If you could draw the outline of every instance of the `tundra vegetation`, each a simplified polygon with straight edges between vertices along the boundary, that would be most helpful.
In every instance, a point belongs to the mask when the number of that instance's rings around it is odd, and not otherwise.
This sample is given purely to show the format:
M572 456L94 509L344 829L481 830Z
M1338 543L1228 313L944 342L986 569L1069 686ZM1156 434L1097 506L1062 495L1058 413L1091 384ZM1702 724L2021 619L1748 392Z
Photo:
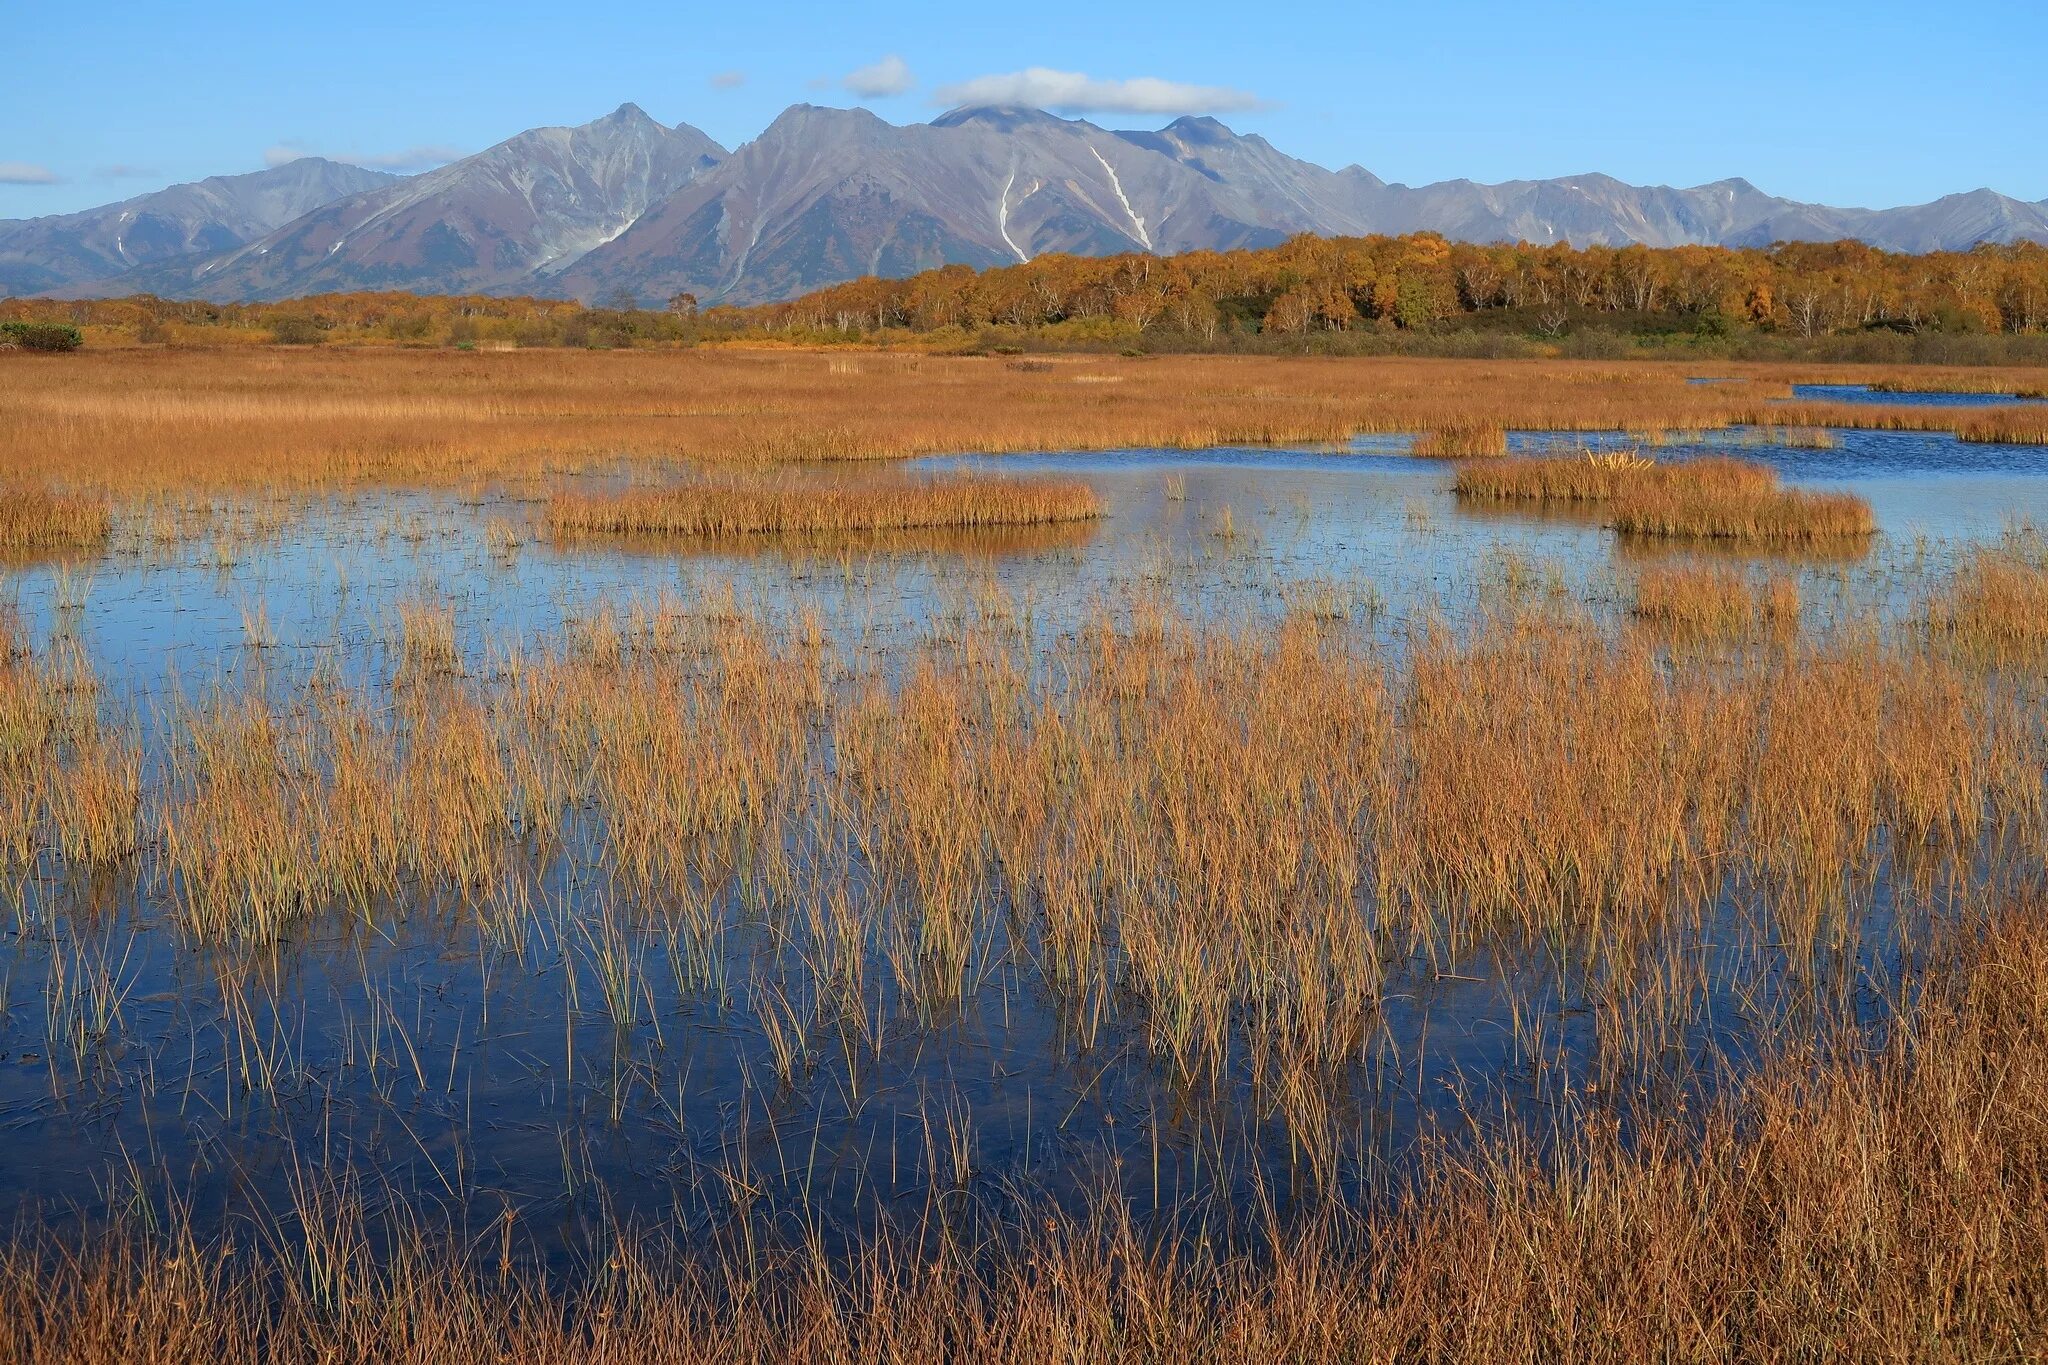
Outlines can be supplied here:
M14 481L140 497L240 491L316 493L344 488L555 482L594 470L628 468L658 478L685 465L766 470L769 466L954 454L1345 442L1360 434L1415 434L1423 453L1499 455L1508 432L1619 433L1652 450L1677 434L1749 429L1776 441L1821 429L1952 432L1969 441L2040 441L2042 408L2017 403L1998 408L1792 400L1795 382L1901 380L1939 390L1960 372L1935 368L1734 366L1728 383L1697 384L1686 366L1651 362L1355 360L1285 357L1018 358L712 349L683 352L492 354L315 348L272 351L161 349L86 352L59 362L0 362L0 432ZM2012 391L2040 385L2039 371L2005 370L1996 379Z
M370 1172L306 1174L236 1256L187 1210L23 1233L0 1258L8 1349L19 1357L190 1359L254 1349L280 1358L595 1351L701 1360L798 1351L1164 1357L1342 1350L1451 1357L1904 1349L1935 1333L1962 1354L1996 1353L2038 1331L2048 1214L2039 1182L2048 1081L2048 940L2035 896L2048 825L2036 620L2048 573L2036 543L2019 536L1928 582L1912 610L1808 631L1784 586L1715 568L1642 572L1630 621L1549 597L1497 596L1467 619L1422 619L1391 641L1314 610L1195 624L1142 597L1105 605L1058 641L1037 642L1000 601L883 661L838 655L814 618L666 599L609 610L481 669L464 657L445 603L404 602L382 679L256 678L178 700L135 732L104 717L89 657L11 634L0 676L8 866L40 887L19 901L22 931L50 938L48 1063L59 1086L101 1088L121 1074L125 971L55 889L131 881L189 944L246 964L221 982L251 1070L237 1085L272 1105L321 1092L249 1002L272 955L452 913L529 971L559 951L581 964L582 1004L623 1033L660 1032L648 948L759 1036L765 1084L867 1086L904 1038L939 1039L990 990L1038 990L1078 1058L1115 1046L1183 1104L1243 1095L1253 1132L1198 1117L1193 1160L1218 1163L1163 1225L1134 1213L1143 1163L1114 1164L1078 1201L978 1184L971 1112L927 1113L918 1210L836 1251L761 1209L802 1207L809 1169L728 1150L701 1239L606 1222L589 1273L549 1272L503 1224L460 1231L461 1188L437 1212L367 1187ZM1346 1115L1377 1086L1394 1003L1426 982L1511 967L1526 1085L1565 1109L1540 1126L1512 1105L1474 1133L1453 1126L1389 1162ZM1550 973L1587 1003L1598 1046L1569 1048L1547 1023ZM428 1091L464 1054L419 1056L424 1037L388 1061ZM1752 1017L1737 1047L1701 1015L1727 989ZM1723 650L1668 654L1666 627L1711 635ZM1722 933L1744 942L1745 982L1705 948ZM867 1166L855 1178L887 1205L905 1176ZM661 1047L634 1054L660 1089ZM1868 975L1841 997L1843 955Z
M2032 409L1796 401L1795 381L2040 392L2041 371L1732 364L1716 385L1663 362L1249 356L1061 357L724 347L532 354L314 345L176 345L0 357L0 541L11 553L0 618L0 1128L47 1166L1 1185L0 1360L2027 1358L2048 1328L2047 552L2034 529L1915 549L1858 496L1788 484L1780 471L1854 440L2024 430ZM1435 503L1388 510L1405 547L1427 546L1440 516L1564 509L1598 521L1599 573L1572 583L1502 549L1390 609L1373 583L1279 577L1265 527L1236 517L1199 459L1161 476L1140 452L1294 442L1301 465L1360 434L1413 436ZM1060 613L950 551L920 553L943 605L899 612L903 580L839 547L849 534L1074 526L1114 543L1125 510L1088 477L984 458L901 471L904 456L1098 450L1135 464L1181 547L1141 547ZM772 601L685 571L660 590L625 589L615 541L804 546ZM270 615L338 545L300 530L331 507L408 572L344 581L283 640ZM96 627L165 560L182 593ZM226 600L240 612L232 642L176 629ZM436 516L462 527L456 551L433 554ZM526 574L549 556L588 591Z

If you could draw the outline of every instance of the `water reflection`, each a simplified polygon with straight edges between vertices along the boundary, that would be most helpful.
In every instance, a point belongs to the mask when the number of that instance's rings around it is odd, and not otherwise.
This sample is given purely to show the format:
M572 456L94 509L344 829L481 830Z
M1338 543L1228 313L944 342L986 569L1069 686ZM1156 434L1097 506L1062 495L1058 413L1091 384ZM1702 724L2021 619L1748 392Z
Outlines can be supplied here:
M947 1009L918 1016L891 987L850 1017L818 987L806 917L837 894L891 894L854 830L784 830L790 880L773 884L745 870L636 904L595 867L604 821L580 806L562 834L506 852L488 905L413 889L254 953L203 946L179 930L155 877L25 875L0 965L12 1007L0 1011L0 1211L53 1202L102 1213L158 1175L210 1209L277 1195L304 1162L355 1166L491 1218L511 1200L567 1227L595 1205L696 1228L747 1196L827 1209L845 1227L942 1179L1028 1182L1071 1191L1099 1164L1121 1168L1142 1204L1266 1173L1296 1179L1289 1114L1235 1053L1227 1085L1207 1093L1178 1083L1152 1052L1124 982L1077 1003L1043 967L1028 898L989 906L966 992ZM901 660L1006 602L1023 678L1107 604L1142 600L1163 615L1227 622L1297 611L1368 643L1416 618L1467 615L1485 592L1525 591L1614 604L1616 567L1723 554L1723 547L1619 541L1587 510L1460 505L1445 465L1406 457L1402 438L1372 438L1345 450L1128 451L924 462L923 467L1058 468L1090 479L1111 509L1104 522L1017 532L734 545L536 540L528 510L409 493L310 506L281 533L222 554L210 541L128 549L95 562L14 564L7 584L35 640L70 637L97 663L107 714L155 734L178 696L243 685L303 701L338 680L390 713L402 604L448 602L469 688L502 686L518 651L556 649L574 627L634 604L666 603L685 618L745 608L784 621L808 609L822 621L834 685L880 656ZM1512 953L1472 936L1442 958L1385 945L1386 991L1359 1060L1327 1096L1354 1188L1430 1121L1460 1122L1470 1082L1514 1091L1516 1104L1555 1104L1559 1059L1597 1056L1627 994L1620 966L1577 959L1562 941ZM1924 434L1845 432L1834 451L1739 445L1801 483L1818 480L1869 496L1885 536L1856 554L1776 554L1814 610L1848 614L1896 602L1915 571L2022 518L2048 520L2047 452L1971 446ZM1896 935L1884 871L1868 870L1871 909L1792 973L1762 949L1777 930L1740 885L1674 948L1707 964L1667 1021L1674 1050L1755 1047L1747 1022L1798 996L1854 1016ZM18 1005L76 976L80 962L105 970L121 998L118 1027L89 1059L62 1053L56 1013ZM708 676L702 658L683 650L662 666L693 685ZM1672 457L1729 449L1741 436L1666 448ZM1646 1073L1645 1087L1706 1083ZM1517 433L1518 450L1559 438Z

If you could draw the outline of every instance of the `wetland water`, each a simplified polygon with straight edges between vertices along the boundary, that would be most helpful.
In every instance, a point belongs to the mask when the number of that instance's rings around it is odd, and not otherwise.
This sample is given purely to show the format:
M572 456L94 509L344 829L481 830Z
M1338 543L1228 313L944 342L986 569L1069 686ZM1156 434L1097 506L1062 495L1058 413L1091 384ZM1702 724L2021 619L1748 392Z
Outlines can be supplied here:
M1308 609L1330 629L1393 650L1418 621L1464 622L1500 595L1563 595L1618 623L1635 567L1689 556L1622 545L1596 521L1464 509L1449 495L1450 466L1406 457L1404 440L1377 438L1340 450L1141 451L926 461L919 467L1057 471L1086 477L1110 508L1100 524L1020 537L701 550L535 540L526 505L383 494L226 517L211 534L154 546L128 530L110 556L11 565L5 591L43 654L77 647L98 676L100 714L142 737L145 851L127 867L80 878L48 851L14 875L0 961L0 1212L87 1220L184 1201L203 1224L287 1205L312 1173L353 1172L380 1204L420 1203L479 1224L518 1208L530 1254L547 1260L610 1216L700 1229L742 1211L815 1213L838 1236L946 1190L1073 1197L1109 1173L1140 1210L1322 1179L1354 1194L1375 1187L1422 1127L1503 1113L1573 1115L1589 1077L1663 1105L1698 1094L1800 1007L1875 1021L1901 936L1902 902L1943 899L1875 875L1830 951L1798 959L1733 888L1661 950L1697 968L1654 1055L1615 1043L1616 1015L1639 999L1561 940L1508 946L1475 932L1428 944L1375 935L1378 988L1361 1035L1312 1104L1282 1097L1241 1035L1217 1077L1193 1084L1153 1040L1161 1001L1108 967L1103 992L1079 1000L1053 982L1027 909L993 892L974 920L962 992L936 1006L905 985L883 929L866 942L859 1029L836 1022L804 914L841 879L875 879L858 838L826 857L838 816L777 832L791 853L780 879L727 870L680 932L670 906L640 905L606 873L607 821L579 805L555 842L511 841L488 896L418 886L359 910L328 907L265 943L208 939L183 925L150 821L182 709L216 692L258 695L287 713L334 685L398 710L403 607L446 603L461 664L449 686L492 694L524 659L658 603L702 629L736 613L817 625L829 691L856 674L901 678L929 641L996 640L1020 659L1029 688L1076 630L1142 602L1226 630ZM1849 488L1870 498L1882 532L1867 552L1827 560L1740 560L1796 576L1816 627L1874 612L1894 619L1967 548L2048 518L2048 449L1963 444L1945 435L1846 431L1829 450L1780 449L1742 432L1662 457L1734 448L1803 484ZM1307 1126L1326 1134L1328 1157L1305 1156Z

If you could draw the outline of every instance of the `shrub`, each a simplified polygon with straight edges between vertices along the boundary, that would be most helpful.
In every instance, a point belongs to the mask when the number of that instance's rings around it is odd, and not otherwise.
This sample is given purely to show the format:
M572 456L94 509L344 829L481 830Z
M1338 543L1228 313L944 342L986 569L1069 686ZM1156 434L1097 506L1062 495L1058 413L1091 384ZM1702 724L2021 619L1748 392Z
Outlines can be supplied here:
M0 324L0 345L7 345L21 349L47 353L64 353L78 350L83 344L83 334L76 326L53 322L11 321Z
M324 339L324 331L314 319L301 316L280 317L273 325L271 339L274 344L285 345L312 345L321 343Z

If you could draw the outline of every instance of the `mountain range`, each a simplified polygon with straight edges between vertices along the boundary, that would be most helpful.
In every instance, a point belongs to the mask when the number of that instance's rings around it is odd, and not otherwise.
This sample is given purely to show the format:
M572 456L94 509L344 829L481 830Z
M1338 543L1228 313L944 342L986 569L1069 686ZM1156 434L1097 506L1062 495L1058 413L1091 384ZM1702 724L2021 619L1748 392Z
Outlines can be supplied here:
M1879 210L1833 208L1774 197L1737 178L1691 188L1638 187L1598 174L1487 185L1459 179L1418 187L1387 183L1356 165L1333 171L1288 156L1211 118L1183 117L1156 131L1118 131L1024 107L959 108L925 124L893 125L864 110L792 106L754 140L731 153L688 124L668 128L630 104L581 127L535 129L421 175L402 177L310 157L254 174L213 177L79 213L0 223L0 293L89 297L141 293L239 302L366 288L607 298L622 290L650 302L687 290L707 304L772 301L865 274L900 276L954 262L984 268L1051 253L1177 252L1272 245L1294 234L1359 235L1433 230L1456 240L1751 247L1779 241L1855 239L1903 252L1964 249L1982 242L2048 241L2048 207L1980 189L1917 206Z

